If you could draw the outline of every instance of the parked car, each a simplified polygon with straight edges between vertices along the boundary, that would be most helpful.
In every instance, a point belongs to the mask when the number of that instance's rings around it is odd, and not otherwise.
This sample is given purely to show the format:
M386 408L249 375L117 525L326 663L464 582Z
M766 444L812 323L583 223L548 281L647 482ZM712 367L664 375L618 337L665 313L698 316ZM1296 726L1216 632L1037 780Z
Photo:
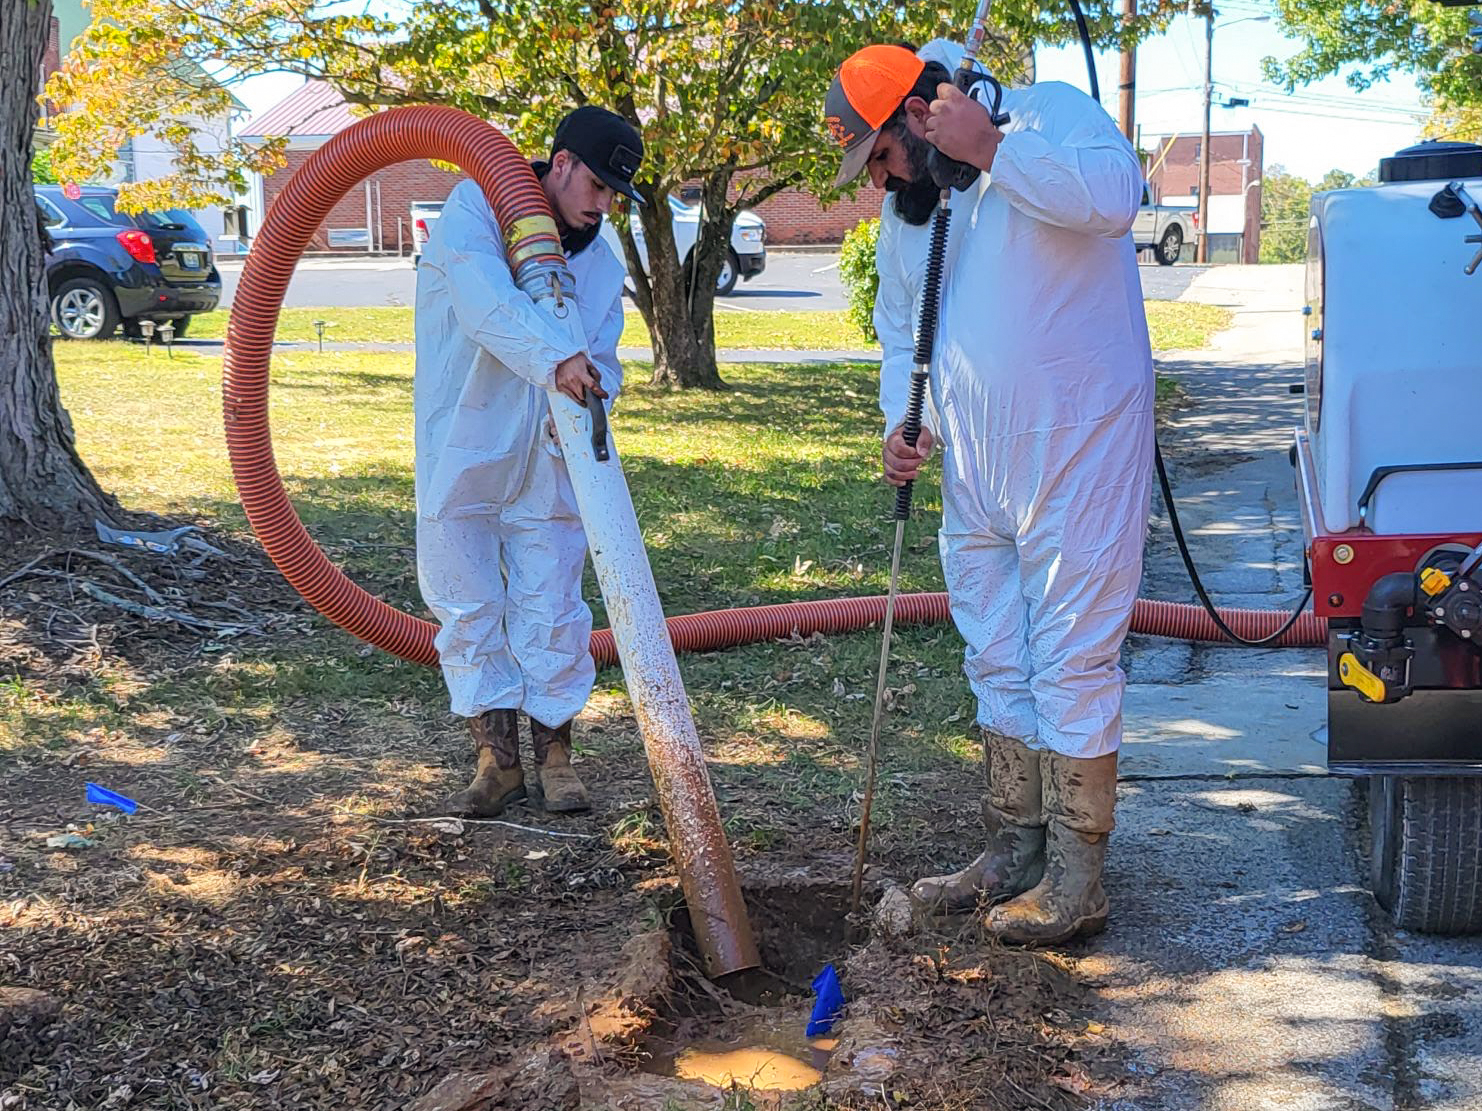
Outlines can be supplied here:
M412 230L412 259L414 266L418 263L423 248L430 237L432 227L436 224L444 205L445 201L422 201L411 203L409 210Z
M764 271L766 263L765 222L752 212L742 212L736 217L726 258L717 281L716 294L724 297L733 292L739 280L749 280ZM698 205L690 205L671 195L669 201L674 223L674 233L679 256L687 267L698 236L700 210ZM648 258L640 211L636 205L632 208L632 224L636 247L646 269ZM616 232L609 221L604 221L601 232L620 261L626 259Z
M222 285L206 232L187 211L175 209L129 215L116 210L117 190L101 187L70 189L55 185L35 185L34 190L38 216L50 238L46 267L52 321L63 336L70 339L108 339L123 325L128 334L138 334L138 321L173 321L176 336L184 335L192 315L214 310L220 301Z
M1134 245L1139 250L1153 248L1158 262L1163 265L1171 265L1177 261L1185 243L1194 241L1197 216L1193 209L1151 203L1149 191L1145 186L1143 193L1143 201L1133 226Z

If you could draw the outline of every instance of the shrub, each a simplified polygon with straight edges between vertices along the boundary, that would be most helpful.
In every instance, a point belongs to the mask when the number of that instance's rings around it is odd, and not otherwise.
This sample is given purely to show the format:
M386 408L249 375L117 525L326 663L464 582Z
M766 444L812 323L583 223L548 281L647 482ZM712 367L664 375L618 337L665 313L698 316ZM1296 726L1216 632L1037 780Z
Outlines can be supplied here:
M861 222L845 236L841 248L839 268L848 303L847 316L851 324L871 343L878 341L872 320L878 285L875 253L880 221L876 218Z

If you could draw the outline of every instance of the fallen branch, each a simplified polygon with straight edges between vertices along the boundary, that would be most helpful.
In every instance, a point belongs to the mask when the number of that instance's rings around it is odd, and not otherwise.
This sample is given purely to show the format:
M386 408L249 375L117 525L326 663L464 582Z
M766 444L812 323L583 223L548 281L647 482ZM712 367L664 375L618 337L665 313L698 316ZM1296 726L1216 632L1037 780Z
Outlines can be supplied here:
M114 557L100 552L82 549L71 549L66 554L80 556L103 563L137 586L152 603L163 604L166 599Z
M523 832L559 838L574 839L595 839L593 835L556 831L527 826L502 820L458 818L454 816L402 819L390 819L367 815L355 815L383 824L398 825L444 823L456 821L466 826L496 826L508 828Z
M193 628L214 630L219 632L229 630L236 633L258 631L256 627L237 623L218 622L195 617L182 611L156 606L143 605L130 601L105 590L88 580L73 576L77 581L80 589L94 599L114 606L132 614L154 621L171 621Z
M52 550L35 558L16 571L0 580L0 588L3 588L13 582L25 576L35 568L55 555L60 554L60 550ZM47 572L47 576L66 577L62 572Z

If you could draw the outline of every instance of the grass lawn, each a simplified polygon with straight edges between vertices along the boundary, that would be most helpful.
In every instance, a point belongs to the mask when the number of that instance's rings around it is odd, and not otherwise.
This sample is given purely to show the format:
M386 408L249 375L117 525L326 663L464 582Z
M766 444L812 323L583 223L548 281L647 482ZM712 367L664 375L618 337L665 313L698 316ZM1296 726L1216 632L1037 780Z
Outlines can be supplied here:
M0 926L11 938L7 978L68 1000L66 1035L0 1061L0 1086L32 1092L36 1106L96 1106L125 1083L150 1107L195 1107L206 1085L219 1107L405 1108L451 1070L489 1068L567 1028L573 985L607 976L634 933L667 922L675 904L661 821L619 669L604 670L575 734L595 810L562 819L522 805L511 819L586 836L568 841L494 828L454 836L396 822L426 811L465 779L471 757L438 675L369 649L303 611L274 575L259 570L222 447L219 359L181 348L173 358L119 342L56 345L58 374L83 457L124 506L204 526L242 557L230 564L122 556L174 605L234 606L288 613L277 633L234 638L162 628L88 601L82 583L108 572L90 556L49 563L72 579L20 579L0 593L0 787L10 801L0 875ZM662 599L670 613L885 590L892 495L878 480L879 423L873 366L726 365L729 392L676 394L649 389L637 363L614 418L617 438ZM847 879L879 641L872 631L681 658L682 670L731 840L748 885L804 871L836 893ZM310 533L356 580L394 604L421 614L414 567L410 352L291 353L274 358L271 414L278 468ZM872 856L883 872L901 879L962 864L978 852L980 762L955 630L945 626L897 631ZM906 1030L974 1052L992 1026L998 1062L1041 1105L1072 1109L1098 1091L1045 1013L1073 1022L1074 1004L1040 998L1074 961L983 951L967 933L921 940L931 982L899 970L878 977L945 1000L902 1019ZM935 538L941 510L935 466L918 488L902 569L905 590L942 590ZM948 1072L893 1081L912 1105L981 1106L983 1062L953 1059ZM115 822L82 805L83 781L99 782L153 808ZM93 844L72 852L44 846L69 821ZM977 1015L965 1036L942 1037L942 1016ZM37 553L31 548L0 556L0 579ZM954 1069L975 1077L954 1104L928 1102L957 1089ZM1020 968L1036 988L994 994ZM589 577L597 625L606 620Z
M736 311L723 306L715 314L716 340L721 349L854 350L872 347L840 312ZM411 306L356 308L289 308L281 313L277 335L280 340L314 341L318 336L312 322L326 320L326 342L409 342L413 339ZM1202 347L1213 333L1229 325L1230 312L1222 307L1181 302L1147 301L1146 306L1151 339L1154 350L1189 349ZM190 337L203 339L220 338L225 334L228 316L225 311L195 317L191 323ZM646 347L651 342L640 314L630 308L620 345L627 347Z

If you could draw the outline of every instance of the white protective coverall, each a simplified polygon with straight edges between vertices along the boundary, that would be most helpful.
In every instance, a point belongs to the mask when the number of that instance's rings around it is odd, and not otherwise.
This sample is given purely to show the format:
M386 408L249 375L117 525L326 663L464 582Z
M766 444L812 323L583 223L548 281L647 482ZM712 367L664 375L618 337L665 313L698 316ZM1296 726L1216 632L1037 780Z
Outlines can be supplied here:
M519 709L547 726L558 727L579 713L590 694L596 672L589 651L592 613L580 595L587 544L565 463L546 425L556 366L579 350L515 284L504 253L502 233L478 185L469 179L453 188L417 267L415 384L417 544L419 582L424 599L442 626L435 640L453 714L471 718L491 709ZM615 353L624 322L621 294L626 271L599 236L569 259L590 359L597 366L611 405L621 387L622 369Z
M938 541L955 624L966 642L965 672L979 703L978 723L989 730L1072 757L1096 758L1119 747L1124 676L1117 662L1139 583L1151 485L1154 379L1135 253L1129 234L1141 200L1143 180L1137 156L1100 106L1069 84L1047 83L1005 92L1002 106L1011 116L990 174L952 199L952 225L926 421L943 447L943 523ZM880 402L888 433L904 418L930 228L905 225L886 198L877 249L879 287L874 320L883 348Z

